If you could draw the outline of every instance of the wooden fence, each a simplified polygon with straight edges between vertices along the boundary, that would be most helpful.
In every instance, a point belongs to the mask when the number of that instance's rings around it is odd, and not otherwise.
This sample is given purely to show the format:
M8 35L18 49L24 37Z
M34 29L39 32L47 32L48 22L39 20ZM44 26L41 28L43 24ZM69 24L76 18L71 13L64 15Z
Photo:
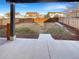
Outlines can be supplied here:
M68 25L75 28L79 29L79 18L75 18L67 17L69 18L66 17L64 18L60 18L59 21L60 22Z

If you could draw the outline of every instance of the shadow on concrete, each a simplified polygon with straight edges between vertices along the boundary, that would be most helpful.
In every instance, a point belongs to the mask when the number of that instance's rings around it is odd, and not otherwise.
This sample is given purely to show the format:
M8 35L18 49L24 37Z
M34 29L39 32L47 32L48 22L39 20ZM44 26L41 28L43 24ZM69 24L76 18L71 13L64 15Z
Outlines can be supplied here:
M7 41L7 40L2 38L2 40L0 37L0 46L6 43Z

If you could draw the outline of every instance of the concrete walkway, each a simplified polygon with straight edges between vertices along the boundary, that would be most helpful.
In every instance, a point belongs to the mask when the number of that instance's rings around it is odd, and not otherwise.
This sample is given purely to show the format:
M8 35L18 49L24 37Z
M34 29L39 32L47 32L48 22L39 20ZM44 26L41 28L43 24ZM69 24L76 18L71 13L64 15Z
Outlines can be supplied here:
M79 41L72 41L60 40L56 40L53 38L52 38L50 34L40 34L39 38L37 39L39 40L33 39L28 39L30 40L26 39L18 38L17 39L13 41L9 41L6 43L0 46L0 59L79 59Z

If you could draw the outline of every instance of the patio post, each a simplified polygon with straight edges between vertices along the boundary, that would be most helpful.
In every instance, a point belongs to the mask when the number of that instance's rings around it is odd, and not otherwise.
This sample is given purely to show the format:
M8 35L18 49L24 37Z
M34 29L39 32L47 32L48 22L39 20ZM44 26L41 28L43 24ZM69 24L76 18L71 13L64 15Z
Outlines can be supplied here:
M16 38L15 31L15 5L16 4L12 3L10 5L10 40L14 40Z

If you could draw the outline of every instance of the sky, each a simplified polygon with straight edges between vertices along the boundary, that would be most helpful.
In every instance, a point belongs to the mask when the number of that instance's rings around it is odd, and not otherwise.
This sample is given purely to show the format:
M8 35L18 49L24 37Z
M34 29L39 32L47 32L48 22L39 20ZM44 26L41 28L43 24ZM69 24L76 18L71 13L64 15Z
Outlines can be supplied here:
M27 12L37 12L43 14L47 14L49 12L64 12L64 10L69 9L67 8L74 9L76 7L76 3L72 2L48 2L44 3L33 3L19 4L15 4L15 6L16 12L20 12L21 14L25 14ZM8 12L10 12L10 4L5 1L7 0L0 0L0 15L4 15Z

